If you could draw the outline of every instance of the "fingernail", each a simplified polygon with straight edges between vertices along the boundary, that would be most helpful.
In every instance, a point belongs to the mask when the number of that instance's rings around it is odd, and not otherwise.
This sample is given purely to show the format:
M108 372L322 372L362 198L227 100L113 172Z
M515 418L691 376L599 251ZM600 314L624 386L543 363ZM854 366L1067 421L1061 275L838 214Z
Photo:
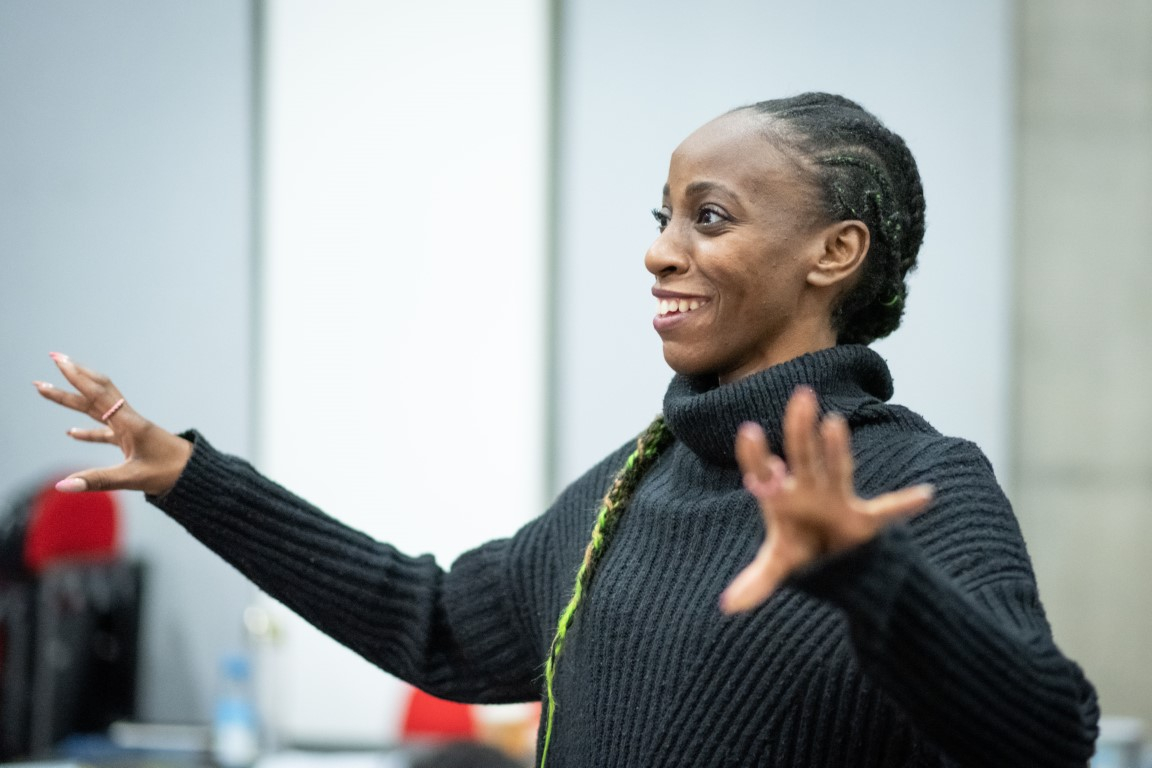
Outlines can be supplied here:
M50 352L50 357L55 361L59 363L64 363L71 362L69 358L66 354L55 352Z
M82 492L87 489L87 483L82 478L67 478L58 482L55 486L55 490L66 493L73 493Z
M33 381L33 385L39 389L51 389L54 387L51 383L40 381Z
M738 432L751 437L755 437L762 433L763 429L759 423L754 421L745 421L739 425Z

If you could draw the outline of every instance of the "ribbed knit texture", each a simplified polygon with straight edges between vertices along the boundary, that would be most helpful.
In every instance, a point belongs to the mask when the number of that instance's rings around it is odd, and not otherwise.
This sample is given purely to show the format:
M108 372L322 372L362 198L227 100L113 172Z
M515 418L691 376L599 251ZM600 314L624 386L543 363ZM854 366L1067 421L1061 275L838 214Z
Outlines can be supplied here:
M1052 642L1019 528L985 458L973 444L941 436L910 410L885 404L892 387L885 363L867 347L843 346L803 357L721 387L677 376L667 393L663 412L676 440L640 484L571 628L555 682L557 712L548 768L580 766L828 766L1030 766L1083 768L1092 752L1098 714L1094 690ZM265 590L374 663L440 696L478 702L537 700L556 618L566 602L601 498L632 445L623 446L563 492L549 511L508 540L492 541L464 555L445 573L428 557L414 559L350 530L191 433L197 448L177 486L156 503ZM858 492L865 497L926 481L937 487L931 510L855 549L810 565L751 614L725 617L718 610L719 593L759 547L764 532L756 502L742 489L732 450L737 426L746 419L760 422L778 448L783 405L800 383L814 387L825 410L844 413L852 427Z

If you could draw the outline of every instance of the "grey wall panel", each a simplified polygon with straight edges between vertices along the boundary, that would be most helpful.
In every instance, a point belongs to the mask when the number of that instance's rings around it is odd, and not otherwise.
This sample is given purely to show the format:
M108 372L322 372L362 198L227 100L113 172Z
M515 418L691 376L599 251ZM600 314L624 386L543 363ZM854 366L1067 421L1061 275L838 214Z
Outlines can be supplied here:
M204 2L105 0L8 0L0 5L0 355L0 489L5 497L54 470L112 462L116 450L72 443L63 433L79 418L38 399L29 382L40 377L61 383L47 358L49 350L64 351L111 374L137 409L170 429L199 426L222 448L245 452L249 443L250 263L250 23L248 3L219 0ZM130 545L149 565L142 699L146 716L182 720L207 717L216 656L240 642L239 614L251 591L243 580L135 494L123 496Z

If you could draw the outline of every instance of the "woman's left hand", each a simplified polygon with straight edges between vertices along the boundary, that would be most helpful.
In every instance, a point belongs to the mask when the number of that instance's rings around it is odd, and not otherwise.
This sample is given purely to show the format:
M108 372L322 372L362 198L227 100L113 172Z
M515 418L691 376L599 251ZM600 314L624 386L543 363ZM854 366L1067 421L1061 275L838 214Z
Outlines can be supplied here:
M746 488L760 501L767 537L752 562L734 579L721 596L721 609L727 613L746 611L760 605L794 571L822 557L848 550L869 540L890 523L922 512L934 497L931 485L914 486L865 500L856 495L853 479L854 467L847 421L836 413L819 420L816 394L806 387L795 391L786 409L783 425L784 449L790 465L770 452L762 427L751 423L742 424L736 439L736 454Z

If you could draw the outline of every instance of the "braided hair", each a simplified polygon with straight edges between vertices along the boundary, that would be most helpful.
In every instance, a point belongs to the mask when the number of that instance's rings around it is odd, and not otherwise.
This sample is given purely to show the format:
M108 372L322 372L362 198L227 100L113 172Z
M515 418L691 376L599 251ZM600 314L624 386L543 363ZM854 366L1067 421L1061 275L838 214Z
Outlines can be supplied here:
M891 333L899 326L908 292L905 277L915 266L925 229L925 199L917 165L905 142L860 105L841 96L824 93L806 93L790 98L765 101L741 108L768 117L765 128L768 139L801 155L810 168L821 204L830 221L860 220L873 236L858 279L833 308L832 322L839 344L855 343L868 344Z
M673 439L661 415L638 437L636 447L617 474L599 509L589 543L586 547L583 560L577 573L575 586L571 598L561 613L545 666L547 716L544 742L541 757L540 768L544 767L551 739L556 704L553 687L556 666L564 647L566 637L596 571L603 559L614 532L640 480Z

